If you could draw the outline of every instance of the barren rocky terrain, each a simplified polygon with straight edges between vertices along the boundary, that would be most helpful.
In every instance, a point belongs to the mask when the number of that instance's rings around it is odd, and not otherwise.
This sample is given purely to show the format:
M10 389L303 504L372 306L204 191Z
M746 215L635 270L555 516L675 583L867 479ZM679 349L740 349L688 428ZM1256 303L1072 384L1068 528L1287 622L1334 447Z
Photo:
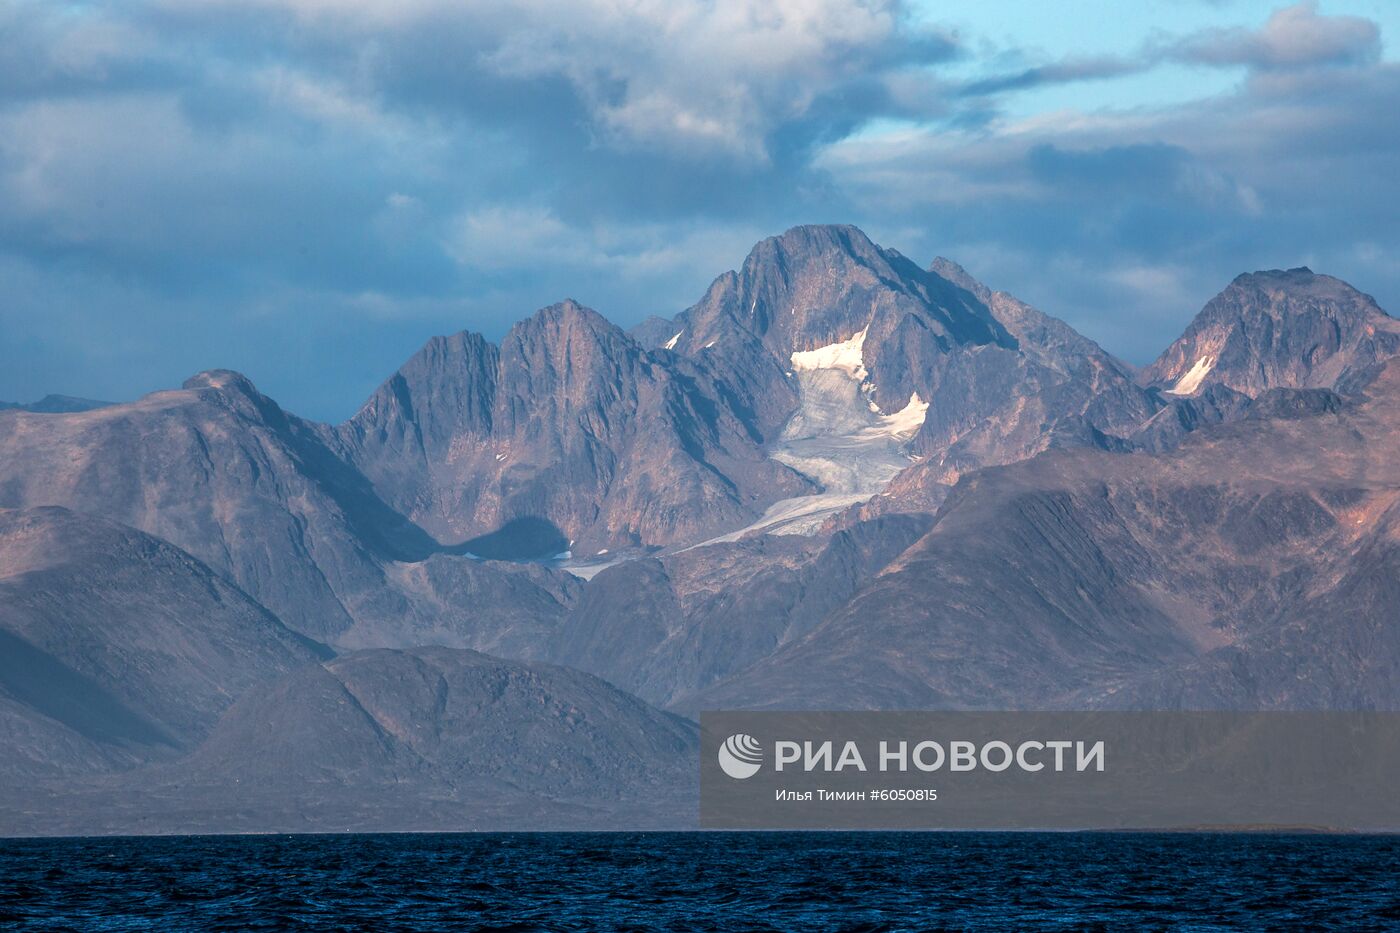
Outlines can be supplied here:
M800 227L764 241L690 308L626 331L571 300L534 312L496 344L469 332L431 339L342 425L322 425L288 413L239 374L217 369L130 403L52 402L0 409L0 833L684 825L692 819L696 711L715 708L1176 709L1395 709L1400 701L1400 362L1400 324L1349 284L1302 268L1243 274L1207 305L1154 363L1139 372L1061 322L938 258L925 268L848 226Z

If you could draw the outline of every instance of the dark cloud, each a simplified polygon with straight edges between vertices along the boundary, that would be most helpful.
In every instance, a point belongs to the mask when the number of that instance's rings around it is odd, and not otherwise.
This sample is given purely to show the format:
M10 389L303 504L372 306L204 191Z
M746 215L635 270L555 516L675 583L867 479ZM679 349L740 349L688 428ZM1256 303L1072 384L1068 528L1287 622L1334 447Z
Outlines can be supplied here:
M1026 69L1015 73L968 82L959 92L960 96L972 97L1026 89L1042 86L1121 77L1147 70L1153 65L1152 60L1112 57L1080 58Z
M239 367L294 409L326 419L347 416L371 387L429 335L469 327L495 337L530 310L571 294L625 323L683 308L757 239L799 222L852 221L911 256L949 255L1135 358L1149 357L1212 292L1245 268L1310 264L1400 300L1393 217L1400 198L1396 68L1379 61L1375 25L1302 5L1281 10L1258 29L1155 40L1133 55L1053 62L960 85L944 76L943 62L974 55L963 41L918 25L896 0L648 4L628 14L602 0L404 0L155 0L119 6L10 3L0 13L0 399L59 392L117 399L174 383L201 367ZM1237 93L1175 108L1010 121L1000 101L1030 87L1117 78L1171 61L1248 70Z
M1400 234L1392 220L1400 198L1400 125L1390 116L1400 108L1400 67L1379 63L1368 67L1255 77L1235 94L1153 112L1107 113L1057 121L1027 121L996 134L925 133L898 140L850 141L833 148L823 161L855 202L871 206L869 224L883 224L908 252L951 254L984 278L1062 316L1126 357L1150 360L1205 300L1241 271L1307 265L1347 278L1393 311L1400 307Z

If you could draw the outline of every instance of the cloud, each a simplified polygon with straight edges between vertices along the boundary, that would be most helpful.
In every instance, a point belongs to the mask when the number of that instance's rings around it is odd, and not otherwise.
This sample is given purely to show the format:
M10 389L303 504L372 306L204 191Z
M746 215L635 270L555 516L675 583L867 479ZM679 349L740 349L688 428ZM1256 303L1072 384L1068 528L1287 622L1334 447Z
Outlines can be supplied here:
M830 101L862 86L894 79L906 67L944 61L958 51L953 38L913 26L900 0L651 0L623 5L610 0L482 0L469 4L425 1L391 4L331 0L262 0L251 6L263 14L293 17L300 33L373 44L373 53L358 65L390 89L422 92L424 82L507 96L564 92L569 98L546 109L556 115L577 107L593 144L617 150L659 151L687 160L724 156L740 162L765 163L773 159L772 136L788 124L830 111ZM200 23L214 9L229 17L248 10L247 4L169 0L162 7L176 18ZM490 113L491 101L461 100L466 112ZM511 117L528 113L512 107ZM318 51L335 55L328 44Z
M67 5L22 3L0 5L0 33L5 39L0 45L0 101L30 98L56 93L71 93L85 89L130 86L150 81L152 66L159 63L158 71L170 67L148 36L120 17L104 11L78 13L63 8Z
M1379 60L1381 49L1379 26L1361 16L1319 16L1315 0L1276 10L1260 30L1231 29L1206 31L1171 44L1162 50L1163 56L1178 60L1216 66L1242 66L1264 70L1284 70L1325 66L1346 66L1371 63Z
M1204 301L1240 271L1308 264L1352 280L1394 311L1400 308L1400 269L1375 257L1400 251L1400 236L1391 219L1400 201L1400 126L1391 116L1400 109L1400 66L1380 64L1247 81L1234 93L1159 110L1049 114L1022 121L999 120L976 132L926 128L844 141L827 148L819 162L851 201L893 228L922 231L899 245L905 252L970 257L962 262L989 281L1066 318L1114 350L1139 361L1152 358ZM1159 270L1168 286L1154 292L1143 270Z
M331 419L345 414L429 334L472 328L495 338L533 309L571 295L625 324L685 307L758 239L800 222L852 221L912 257L947 255L1138 360L1153 355L1210 294L1245 268L1317 264L1400 306L1395 210L1400 206L1400 76L1380 54L1375 24L1302 5L1283 8L1252 30L1216 30L1157 37L1104 55L1036 63L1025 51L926 23L898 0L475 0L146 0L119 5L19 2L0 12L0 308L0 399L56 391L100 397L127 397L213 365L237 366L294 409ZM1233 90L1173 107L1074 108L1073 86L1183 65L1245 73ZM1044 85L1066 85L1063 109L1011 119L1004 107Z
M1017 71L969 81L959 89L959 96L976 97L1048 86L1113 79L1150 71L1164 64L1183 64L1221 68L1243 67L1258 72L1288 72L1318 68L1369 65L1381 57L1380 29L1375 22L1361 17L1341 15L1320 15L1312 0L1276 10L1260 28L1209 29L1182 36L1159 35L1147 41L1133 55L1069 58Z
M959 90L960 96L978 96L1025 89L1048 85L1115 78L1137 73L1152 67L1152 61L1108 56L1091 58L1069 59L1059 62L1027 69L1015 73L971 81Z

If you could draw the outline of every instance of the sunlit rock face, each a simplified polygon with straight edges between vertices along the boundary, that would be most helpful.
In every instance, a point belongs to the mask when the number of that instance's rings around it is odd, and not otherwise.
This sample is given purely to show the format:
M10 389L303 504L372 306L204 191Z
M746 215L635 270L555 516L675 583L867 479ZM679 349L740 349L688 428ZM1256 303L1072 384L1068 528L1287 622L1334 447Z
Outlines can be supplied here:
M1132 432L1163 405L1135 384L1131 370L1066 325L979 283L946 259L923 269L896 251L880 248L852 226L799 227L757 245L739 270L718 277L702 301L671 321L651 320L637 330L638 337L690 357L711 372L728 397L742 399L772 456L815 481L818 494L807 503L776 502L752 528L811 528L810 515L825 514L838 505L870 500L915 461L934 464L933 483L944 490L970 468L1022 459L1050 446L1111 445Z
M668 545L743 525L771 501L810 490L810 482L766 456L745 412L732 405L704 369L676 354L648 350L601 316L571 301L541 310L512 329L499 347L466 333L431 341L383 386L337 434L350 460L366 473L381 496L444 543L465 543L523 523L552 526L563 547L545 546L526 554L524 542L503 542L513 558L550 558L564 549L579 557L627 547Z
M1359 394L1346 398L1326 389L1271 389L1260 396L1242 418L1194 431L1172 450L1158 453L1116 453L1085 448L1047 451L1029 461L967 476L944 502L929 530L815 627L747 670L682 700L682 708L878 708L1395 709L1400 702L1400 631L1393 609L1400 587L1400 364L1392 360Z
M1241 275L1205 306L1181 337L1141 374L1144 383L1176 396L1196 396L1212 385L1221 385L1252 398L1272 388L1343 388L1366 375L1376 364L1400 353L1400 323L1380 309L1373 299L1335 278L1299 268Z

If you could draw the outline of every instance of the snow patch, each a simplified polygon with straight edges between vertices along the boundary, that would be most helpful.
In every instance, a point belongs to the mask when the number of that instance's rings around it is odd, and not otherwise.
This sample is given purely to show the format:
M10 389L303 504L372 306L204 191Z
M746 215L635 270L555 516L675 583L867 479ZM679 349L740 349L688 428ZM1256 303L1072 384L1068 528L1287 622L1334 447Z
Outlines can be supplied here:
M680 337L682 336L684 330L678 332L663 345L664 349L669 350L674 350Z
M716 341L712 340L704 345L703 349L710 349L715 345Z
M1180 395L1190 395L1196 392L1213 367L1216 361L1214 357L1206 355L1198 359L1190 370L1183 375L1172 388L1166 390L1167 394Z
M889 415L885 415L880 418L879 430L892 436L910 436L917 432L925 420L929 403L922 401L918 393L914 391L904 409Z
M693 546L736 540L748 534L805 535L815 534L830 516L882 493L894 477L914 459L908 451L908 441L924 422L928 406L915 392L902 410L886 416L867 399L871 387L853 380L851 371L842 367L819 367L797 373L799 408L769 451L769 457L810 478L818 488L817 493L785 499L772 504L759 519L744 527Z
M844 371L854 379L863 381L868 375L863 362L863 344L868 331L868 326L847 340L835 343L809 351L796 351L791 354L791 363L794 371L803 372L827 369L836 369Z

